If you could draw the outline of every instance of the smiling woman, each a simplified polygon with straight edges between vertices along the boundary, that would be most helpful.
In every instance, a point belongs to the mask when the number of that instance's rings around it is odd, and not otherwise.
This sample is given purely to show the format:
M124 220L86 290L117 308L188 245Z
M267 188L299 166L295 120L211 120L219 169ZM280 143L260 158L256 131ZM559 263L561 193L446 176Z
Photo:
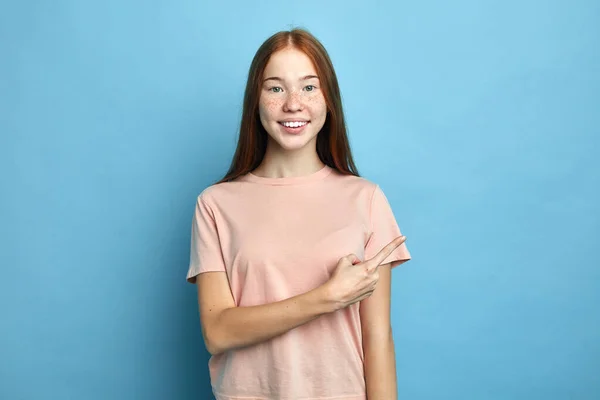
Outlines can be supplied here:
M293 145L303 147L308 142L316 140L316 136L325 123L327 110L327 106L323 94L320 90L319 80L312 62L303 52L292 47L273 54L264 72L265 77L263 91L259 105L260 119L262 124L270 135L281 147L286 148L285 135L281 136L271 133L277 131L269 129L275 122L285 128L275 127L280 131L295 135L304 133L304 141L298 141ZM281 115L286 113L292 116L286 118L278 119ZM306 104L305 109L298 113L301 104ZM310 75L303 75L306 71Z
M280 177L287 175L302 175L328 165L345 174L358 175L348 142L340 91L333 65L325 48L312 34L302 29L278 32L266 40L258 49L251 64L246 85L238 145L230 169L218 183L231 181L252 171L256 174L269 175ZM286 122L307 122L306 126L285 126ZM291 150L295 153L294 159L303 159L299 163L288 156Z
M411 258L389 203L378 185L359 176L350 152L337 80L329 56L319 41L306 30L296 29L275 34L261 45L252 61L247 82L238 144L230 169L222 179L204 190L198 197L192 223L191 252L187 280L197 285L203 338L211 357L209 367L213 392L218 400L257 399L312 399L361 400L378 398L392 400L396 398L395 360L390 321L390 270Z

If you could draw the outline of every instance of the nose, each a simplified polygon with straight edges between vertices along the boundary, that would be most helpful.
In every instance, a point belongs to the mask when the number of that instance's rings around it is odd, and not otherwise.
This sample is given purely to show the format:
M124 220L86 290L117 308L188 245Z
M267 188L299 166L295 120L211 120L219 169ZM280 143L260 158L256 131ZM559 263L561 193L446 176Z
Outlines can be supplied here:
M296 111L301 110L303 106L299 94L295 91L291 91L287 97L284 103L284 110L287 111L292 112Z

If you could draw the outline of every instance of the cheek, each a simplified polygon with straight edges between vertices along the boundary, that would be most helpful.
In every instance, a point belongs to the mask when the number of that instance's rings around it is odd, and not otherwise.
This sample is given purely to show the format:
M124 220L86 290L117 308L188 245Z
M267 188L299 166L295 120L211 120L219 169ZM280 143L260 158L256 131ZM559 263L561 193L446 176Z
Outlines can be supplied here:
M327 108L325 100L323 96L321 95L315 95L307 98L307 104L311 110L314 116L319 115L325 115L327 111Z
M261 112L268 114L273 114L278 110L281 108L281 101L276 99L262 99L260 102L260 108Z

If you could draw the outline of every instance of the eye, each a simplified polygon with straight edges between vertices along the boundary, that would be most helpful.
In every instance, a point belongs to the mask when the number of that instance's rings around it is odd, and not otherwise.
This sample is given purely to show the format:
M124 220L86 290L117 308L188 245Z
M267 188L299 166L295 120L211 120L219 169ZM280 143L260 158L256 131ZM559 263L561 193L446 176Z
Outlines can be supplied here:
M279 93L279 91L275 91L274 89L278 89L282 90L281 89L280 87L272 87L270 88L269 89L269 90L275 92L275 93Z
M311 92L309 91L314 91L315 88L317 88L313 85L309 85L304 88L312 88L311 90L307 90L307 91Z

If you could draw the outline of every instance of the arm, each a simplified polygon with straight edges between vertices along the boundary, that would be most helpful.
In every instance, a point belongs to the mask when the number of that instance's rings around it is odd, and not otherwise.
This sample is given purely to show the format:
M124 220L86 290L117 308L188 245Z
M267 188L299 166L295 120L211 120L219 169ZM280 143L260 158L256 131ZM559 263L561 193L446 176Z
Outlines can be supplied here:
M243 307L237 307L234 302L225 272L207 272L197 275L198 299L203 337L208 351L214 355L236 348L247 346L268 340L315 319L324 314L332 312L337 309L335 302L331 301L326 286L322 286L300 295L276 302L262 305Z
M363 346L365 357L365 377L367 392L367 399L372 400L397 400L397 389L394 345L390 321L391 283L391 271L390 264L384 264L379 267L379 279L376 289L370 297L363 300L360 305L360 314L363 338Z

